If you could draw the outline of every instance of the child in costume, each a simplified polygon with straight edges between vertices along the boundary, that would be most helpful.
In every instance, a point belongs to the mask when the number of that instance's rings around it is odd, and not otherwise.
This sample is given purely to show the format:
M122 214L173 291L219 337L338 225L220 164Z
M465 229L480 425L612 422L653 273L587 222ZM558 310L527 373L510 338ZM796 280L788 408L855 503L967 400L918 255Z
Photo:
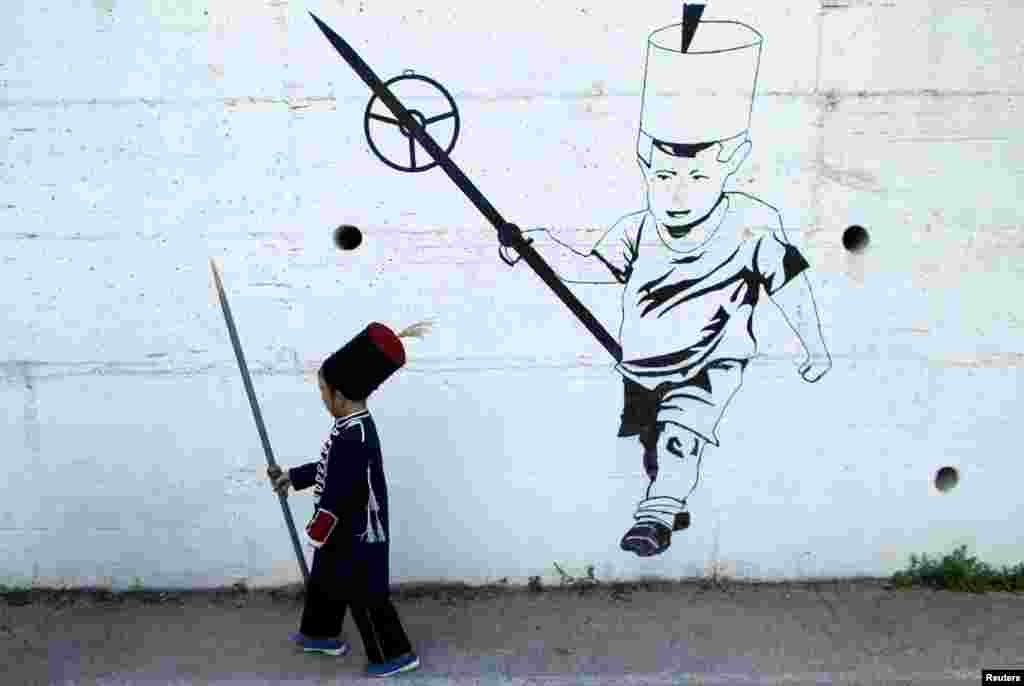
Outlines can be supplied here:
M421 321L397 334L376 321L324 361L319 371L319 386L325 407L335 419L332 430L321 451L320 460L283 471L278 467L267 469L275 490L286 495L289 484L297 490L314 487L314 515L305 528L310 542L315 548L299 633L291 638L306 651L344 656L351 648L340 636L346 610L350 609L364 644L369 663L367 671L370 676L386 676L416 669L420 665L389 596L389 515L387 491L377 427L365 404L367 397L406 362L401 337L422 337L429 323Z

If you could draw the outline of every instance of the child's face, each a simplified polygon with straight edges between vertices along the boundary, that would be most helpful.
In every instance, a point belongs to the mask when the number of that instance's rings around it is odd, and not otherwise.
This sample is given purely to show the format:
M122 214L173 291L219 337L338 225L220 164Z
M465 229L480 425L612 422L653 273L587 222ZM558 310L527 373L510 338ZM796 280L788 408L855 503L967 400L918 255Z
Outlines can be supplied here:
M334 395L331 389L325 382L322 376L318 374L318 378L321 397L327 410L332 416L335 414L334 399Z
M746 150L739 149L725 162L719 161L719 156L729 157L721 144L716 143L689 157L670 154L656 144L653 148L650 168L643 165L650 211L656 218L660 235L668 243L693 243L699 226L713 210L721 197L728 179L742 163L746 156Z

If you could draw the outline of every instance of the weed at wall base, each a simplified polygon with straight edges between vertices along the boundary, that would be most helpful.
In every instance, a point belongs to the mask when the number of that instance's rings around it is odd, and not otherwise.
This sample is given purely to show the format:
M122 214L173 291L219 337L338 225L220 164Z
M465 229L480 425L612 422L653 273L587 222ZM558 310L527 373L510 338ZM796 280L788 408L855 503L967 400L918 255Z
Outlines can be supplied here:
M911 555L909 568L893 575L891 581L896 588L907 588L918 586L964 592L982 593L990 591L1024 592L1024 562L1012 567L1005 566L1000 570L967 554L967 546L961 546L940 559L934 559L926 555Z

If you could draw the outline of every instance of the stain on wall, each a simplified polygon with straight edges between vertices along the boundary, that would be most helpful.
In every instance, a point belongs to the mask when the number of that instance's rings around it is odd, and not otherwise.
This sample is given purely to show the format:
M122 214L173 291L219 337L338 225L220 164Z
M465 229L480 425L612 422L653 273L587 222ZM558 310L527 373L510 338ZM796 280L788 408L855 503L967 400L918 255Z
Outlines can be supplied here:
M159 20L161 29L168 31L192 32L205 31L209 28L209 21L208 0L146 0L148 13Z
M96 12L97 28L100 31L106 31L111 28L115 20L114 13L116 4L116 0L93 0L93 6Z

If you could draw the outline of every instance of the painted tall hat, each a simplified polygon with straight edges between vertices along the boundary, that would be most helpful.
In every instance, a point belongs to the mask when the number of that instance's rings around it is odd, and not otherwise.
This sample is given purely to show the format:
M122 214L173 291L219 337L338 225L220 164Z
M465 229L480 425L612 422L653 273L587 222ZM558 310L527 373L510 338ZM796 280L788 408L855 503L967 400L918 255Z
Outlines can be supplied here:
M406 358L404 347L399 337L385 325L373 321L361 332L323 362L320 370L327 384L350 400L363 401L387 379L405 364Z
M669 143L692 144L723 141L746 133L749 128L763 38L758 31L742 23L727 21L694 21L693 25L675 24L656 30L649 36L644 77L641 118L637 149L639 157L650 163L652 146L655 140Z

